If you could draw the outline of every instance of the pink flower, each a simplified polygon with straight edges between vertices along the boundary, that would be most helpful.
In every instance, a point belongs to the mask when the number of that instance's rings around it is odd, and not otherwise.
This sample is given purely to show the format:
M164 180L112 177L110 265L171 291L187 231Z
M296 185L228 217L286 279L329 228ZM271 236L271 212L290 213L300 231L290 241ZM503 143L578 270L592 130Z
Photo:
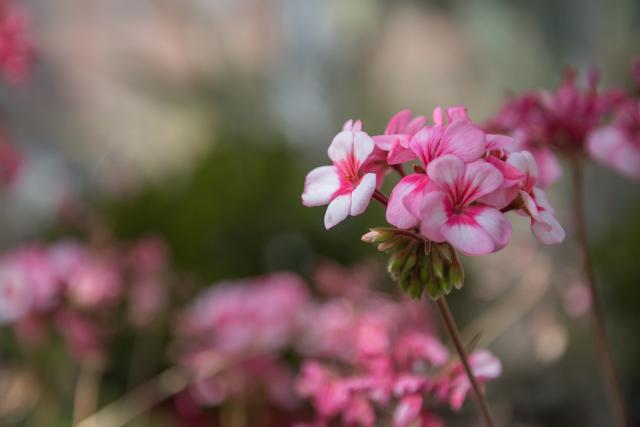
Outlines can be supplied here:
M0 324L12 322L19 319L28 313L31 308L32 298L32 291L23 270L18 266L11 262L3 261L0 267Z
M109 305L116 302L122 291L122 284L117 265L114 259L91 257L80 264L72 273L68 279L67 287L67 291L71 300L76 304L82 307L91 308L104 304Z
M375 145L371 137L361 130L361 121L351 121L344 125L346 129L337 134L334 138L328 150L329 158L333 161L333 166L324 166L313 169L306 177L302 201L305 206L310 207L328 205L324 222L327 229L331 228L345 219L350 215L355 216L363 213L366 209L372 196L376 189L377 181L376 172L366 165L374 151Z
M422 116L417 116L413 119L411 110L405 109L395 114L389 121L385 130L384 135L373 136L373 139L379 149L388 154L387 160L389 164L397 164L409 161L414 159L415 155L409 148L410 139L426 124L426 118Z
M519 192L523 206L523 210L531 219L531 230L538 240L546 244L557 244L563 241L565 236L565 232L554 216L554 210L549 201L545 192L536 186L537 180L537 170L536 163L531 153L525 151L517 153L513 153L509 155L507 162L517 168L524 173L524 177L519 185Z
M448 108L445 113L438 106L433 114L434 126L428 126L423 128L412 137L409 143L409 148L425 167L440 156L451 154L456 156L466 163L479 159L485 151L487 142L484 133L470 122L463 107L456 107ZM400 228L412 228L419 223L421 205L424 195L434 189L426 173L422 172L416 173L404 177L394 188L391 194L386 214L387 222ZM444 121L445 115L448 120L448 125Z
M27 75L32 62L33 48L27 32L28 18L24 10L20 7L7 0L2 0L0 3L0 73L2 73L7 81L12 84L19 84L23 82Z
M500 361L487 350L479 350L470 355L469 360L474 376L480 385L484 384L489 380L494 379L500 376L502 371L502 366ZM451 379L448 385L448 400L452 409L458 411L462 406L467 394L472 387L461 364L458 362L452 372Z
M587 144L589 154L596 160L611 167L627 177L640 180L640 105L637 100L630 99L616 111L613 121L610 125L601 127L596 129L588 135Z
M495 191L502 185L504 177L497 168L482 160L466 164L459 158L453 155L446 155L430 163L427 169L428 176L439 190L428 193L424 198L421 214L422 218L421 231L427 238L436 242L446 241L467 255L482 255L494 252L506 246L511 234L511 225L498 209L478 202L482 197Z
M409 427L419 417L423 402L422 396L418 395L409 395L402 398L396 408L393 415L393 427Z
M443 366L449 359L449 353L439 340L430 335L417 332L412 332L401 337L396 347L396 358L402 363L409 366L411 361L419 360L423 360L434 366Z

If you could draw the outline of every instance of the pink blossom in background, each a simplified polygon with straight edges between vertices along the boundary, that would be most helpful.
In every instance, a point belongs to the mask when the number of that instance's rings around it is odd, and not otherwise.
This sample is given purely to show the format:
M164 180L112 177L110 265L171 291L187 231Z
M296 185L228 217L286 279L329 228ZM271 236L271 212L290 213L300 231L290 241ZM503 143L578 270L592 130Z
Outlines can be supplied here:
M19 84L23 82L29 74L33 59L33 46L28 32L29 22L29 18L22 6L12 0L0 0L0 72L7 81L12 84Z
M328 205L324 220L326 229L331 228L349 216L359 215L365 211L376 188L377 182L376 168L372 169L366 167L366 163L374 152L375 145L371 137L361 130L361 122L357 122L345 125L346 129L337 134L328 149L328 154L333 163L333 166L324 166L316 168L307 175L302 200L304 205L309 207L316 206Z
M75 268L71 273L68 279L67 286L67 290L69 297L73 303L85 308L89 308L101 305L109 305L115 303L121 295L122 289L122 285L117 265L115 261L106 257L100 258L94 257L86 260Z
M13 263L3 260L0 264L0 324L12 322L22 317L30 310L32 298L32 292L26 278L25 272Z
M528 150L535 158L539 174L539 183L541 188L547 188L556 182L562 174L562 168L559 161L551 149L549 141L551 137L546 115L542 101L541 92L526 92L519 96L508 100L499 112L484 126L489 130L496 132L508 134L514 138L513 151Z
M23 167L24 160L20 151L9 142L5 134L0 133L0 185L5 188L11 186L15 181Z
M613 120L610 124L595 129L588 134L587 143L589 154L597 161L614 169L620 173L632 179L640 180L640 102L636 99L629 99L620 106L615 113Z

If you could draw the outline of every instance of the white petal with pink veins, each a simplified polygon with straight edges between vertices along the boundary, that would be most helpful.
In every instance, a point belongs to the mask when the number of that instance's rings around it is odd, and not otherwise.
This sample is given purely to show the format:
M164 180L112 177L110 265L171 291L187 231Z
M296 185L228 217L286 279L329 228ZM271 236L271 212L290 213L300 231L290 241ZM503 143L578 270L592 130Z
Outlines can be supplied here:
M302 197L302 201L305 206L309 207L325 205L331 201L331 196L340 188L340 182L334 166L322 166L314 169L306 176L304 190Z
M526 151L511 153L507 159L507 163L515 167L530 177L537 178L538 174L537 165L535 160L533 156L530 152Z
M328 155L331 160L335 163L343 161L349 157L353 153L354 137L354 132L345 130L337 134L333 139L328 149Z
M375 147L375 143L369 135L364 132L354 132L353 152L355 159L360 163L358 164L363 164L372 153Z
M465 190L464 199L466 203L476 200L483 196L491 193L501 187L504 180L504 177L498 169L486 161L479 160L472 163L467 164L463 180L461 184Z
M324 220L325 226L328 230L331 228L345 219L346 219L350 212L351 206L351 193L347 194L344 194L337 197L328 205L325 215Z
M428 164L427 171L430 179L438 184L443 189L452 195L456 194L456 190L460 183L465 172L465 166L463 161L458 157L451 155L446 155L436 159Z
M351 195L351 200L350 215L359 215L365 211L376 188L376 174L370 173L365 175Z

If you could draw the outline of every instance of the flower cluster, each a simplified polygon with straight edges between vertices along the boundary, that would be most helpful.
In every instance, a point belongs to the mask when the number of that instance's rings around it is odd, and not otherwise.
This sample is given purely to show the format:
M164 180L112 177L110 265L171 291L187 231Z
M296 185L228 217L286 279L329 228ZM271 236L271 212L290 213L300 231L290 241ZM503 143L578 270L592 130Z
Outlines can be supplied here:
M398 230L404 230L421 240L421 244L401 252L399 248L407 242L396 239L403 233L387 233L387 237L376 235L365 236L365 240L382 244L381 250L389 250L402 255L406 288L412 287L410 281L420 282L411 294L419 298L429 272L420 273L413 268L448 260L452 271L460 269L455 250L468 255L485 255L505 248L513 230L504 213L511 211L529 217L533 234L544 244L558 244L565 238L564 231L554 216L554 211L541 185L533 155L526 151L515 151L513 138L483 131L470 120L464 107L455 107L444 109L437 107L434 112L432 125L422 116L413 118L409 110L401 111L392 117L383 135L371 136L364 132L360 121L348 121L329 146L328 154L334 165L318 167L307 175L301 201L306 206L328 205L325 217L325 227L331 228L348 216L362 214L373 197L386 205L386 220ZM401 179L394 187L388 200L380 191L385 175L392 169L400 173ZM428 260L410 260L414 257L421 257L420 250L424 245ZM413 173L405 175L405 163L412 167ZM436 296L441 292L437 289L431 296ZM388 244L394 237L397 242Z
M578 84L575 72L569 71L559 88L554 91L529 91L507 101L497 114L487 122L486 129L509 134L516 140L516 146L531 152L535 158L540 175L540 187L545 188L551 185L561 176L562 170L554 152L572 161L589 155L596 160L631 178L640 179L640 113L637 95L620 89L598 90L599 75L596 69L591 69L588 75L588 86L582 87Z
M33 46L28 31L29 21L26 12L18 5L11 0L0 0L0 72L7 81L12 84L19 84L23 82L29 73L33 58Z
M285 408L296 402L293 392L293 372L281 358L280 354L291 345L295 337L303 330L305 314L308 310L310 302L305 284L296 276L290 273L281 272L258 278L219 283L204 291L184 314L179 322L174 345L179 363L193 373L196 379L189 392L196 403L207 405L217 405L230 398L247 395L264 386L272 403ZM231 363L222 370L210 371L210 366Z
M37 344L44 340L51 328L57 331L64 339L71 354L78 360L103 356L104 341L112 329L116 308L126 299L129 309L128 316L131 324L136 327L145 326L159 313L165 302L166 283L164 277L168 255L163 242L154 237L148 237L124 249L113 246L98 249L72 241L63 241L49 245L39 244L29 244L3 254L0 259L0 323L12 323L19 338L26 344Z
M449 352L426 326L430 323L424 319L424 307L409 301L395 301L370 294L357 299L337 298L317 306L312 312L313 321L300 351L308 356L301 366L297 387L300 394L311 399L316 415L313 426L327 426L334 420L341 420L342 425L372 426L382 419L398 427L414 425L431 426L443 426L442 420L435 414L438 406L444 403L456 411L461 407L470 388L470 384L459 362L451 358ZM500 362L485 349L472 354L470 362L480 383L496 378L501 372Z
M313 409L312 426L328 425L332 420L342 420L344 425L373 426L376 419L393 418L396 426L407 426L419 419L428 425L442 425L435 412L443 403L458 411L471 387L460 364L439 341L431 317L423 304L406 299L398 300L375 292L371 285L377 275L364 265L349 271L335 264L324 264L316 275L319 289L328 296L321 301L311 297L304 282L292 273L280 272L261 277L219 283L204 291L180 317L172 349L179 363L189 371L194 379L188 390L175 400L181 411L196 405L217 406L229 401L254 398L261 394L282 411L298 407L302 399L310 399ZM501 370L500 362L486 350L478 350L471 356L471 362L480 382L484 383L498 376ZM323 282L343 283L343 289L325 289ZM300 361L297 377L290 360ZM344 280L358 273L359 281Z

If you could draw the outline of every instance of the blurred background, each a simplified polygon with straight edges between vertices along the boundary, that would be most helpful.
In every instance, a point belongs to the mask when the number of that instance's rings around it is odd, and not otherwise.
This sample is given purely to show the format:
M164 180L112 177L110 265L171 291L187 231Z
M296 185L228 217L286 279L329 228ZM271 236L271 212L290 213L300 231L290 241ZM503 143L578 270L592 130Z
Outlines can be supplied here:
M640 3L631 0L493 1L237 0L23 0L34 50L34 63L25 83L0 86L0 130L22 155L22 170L0 195L0 243L5 250L27 241L51 242L70 237L91 241L132 241L153 234L164 241L171 255L172 269L181 274L169 302L187 301L201 287L222 279L241 278L276 270L291 270L309 279L320 261L329 258L347 266L379 257L359 238L370 226L384 225L384 212L377 206L327 232L322 225L323 209L304 209L299 201L306 172L326 162L326 147L347 118L360 118L372 133L382 133L388 117L404 107L428 116L435 106L466 105L473 120L481 123L497 110L507 94L529 88L556 88L567 65L583 71L590 65L600 66L604 85L631 86L630 65L640 46ZM500 418L518 426L609 426L609 409L597 362L588 315L588 298L577 267L574 232L568 211L571 190L566 176L549 193L569 236L560 247L542 248L531 238L526 221L518 221L512 244L499 254L465 261L469 276L465 290L454 294L451 306L467 336L475 336L502 359L504 374L488 388L489 399ZM635 425L640 425L640 315L640 270L640 193L636 184L593 164L587 171L587 213L599 284L624 391ZM0 397L0 425L70 425L73 402L69 399L52 404L33 391L24 374L23 359L5 327L0 348ZM127 389L119 363L127 363L127 337L108 362L98 406L108 403ZM147 356L160 366L168 364L163 351ZM191 425L145 419L145 425ZM152 368L135 381L151 376Z

